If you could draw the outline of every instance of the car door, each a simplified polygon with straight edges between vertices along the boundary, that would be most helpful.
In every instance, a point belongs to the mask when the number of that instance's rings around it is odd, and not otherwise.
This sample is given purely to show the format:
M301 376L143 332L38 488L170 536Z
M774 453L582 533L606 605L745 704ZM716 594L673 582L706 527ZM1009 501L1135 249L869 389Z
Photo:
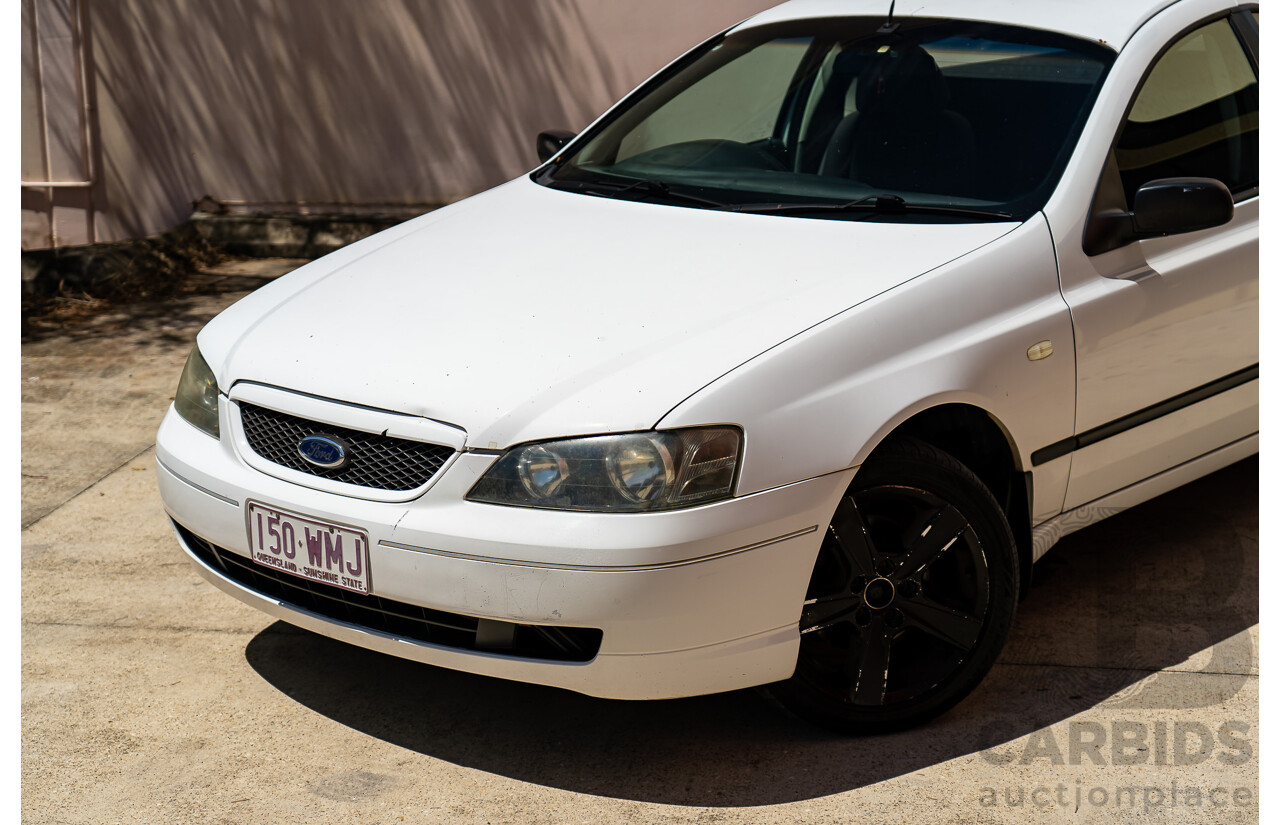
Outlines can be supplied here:
M1117 61L1110 86L1123 85L1128 72L1128 103L1116 126L1107 124L1104 110L1091 126L1110 135L1094 134L1093 196L1083 218L1072 223L1059 200L1056 216L1047 208L1055 233L1064 296L1070 306L1075 334L1078 381L1075 438L1041 448L1032 458L1038 464L1069 456L1071 464L1064 509L1072 509L1257 433L1258 409L1258 84L1256 54L1256 18L1238 10L1225 10L1182 26L1176 10L1139 31ZM1153 180L1178 177L1216 178L1233 194L1234 213L1229 222L1216 228L1114 244L1099 243L1092 230L1103 211L1131 211L1137 188ZM1141 69L1128 50L1156 52ZM1125 96L1113 88L1112 107Z

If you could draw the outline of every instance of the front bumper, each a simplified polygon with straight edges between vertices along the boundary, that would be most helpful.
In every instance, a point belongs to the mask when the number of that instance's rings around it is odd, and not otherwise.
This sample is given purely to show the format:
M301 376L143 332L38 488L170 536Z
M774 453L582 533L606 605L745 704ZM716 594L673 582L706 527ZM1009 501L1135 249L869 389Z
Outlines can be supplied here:
M324 615L244 586L204 559L179 535L198 572L218 588L274 617L327 636L386 653L452 669L566 688L594 696L623 699L658 699L718 692L786 679L794 668L799 642L797 625L803 598L825 527L851 477L851 470L703 507L651 514L591 514L504 507L466 502L465 494L496 457L461 453L418 499L405 502L370 501L294 484L248 466L228 438L229 402L221 401L224 438L215 441L169 410L157 438L159 489L171 519L201 539L247 559L246 500L369 530L371 593L382 598L466 617L525 625L599 629L603 634L598 654L586 662L543 661L505 653L430 644Z

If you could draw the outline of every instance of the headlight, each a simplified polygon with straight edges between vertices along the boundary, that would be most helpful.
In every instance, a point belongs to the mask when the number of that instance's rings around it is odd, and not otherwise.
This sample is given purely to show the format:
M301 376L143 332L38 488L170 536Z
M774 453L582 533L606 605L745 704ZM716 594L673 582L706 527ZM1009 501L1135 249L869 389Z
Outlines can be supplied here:
M174 401L177 412L192 425L214 437L219 438L218 396L219 392L215 377L199 351L198 347L194 347L187 360L179 382Z
M466 496L470 501L552 509L606 512L640 512L688 507L730 497L734 489L742 438L738 429L719 427L592 437L539 443L513 448L499 459Z

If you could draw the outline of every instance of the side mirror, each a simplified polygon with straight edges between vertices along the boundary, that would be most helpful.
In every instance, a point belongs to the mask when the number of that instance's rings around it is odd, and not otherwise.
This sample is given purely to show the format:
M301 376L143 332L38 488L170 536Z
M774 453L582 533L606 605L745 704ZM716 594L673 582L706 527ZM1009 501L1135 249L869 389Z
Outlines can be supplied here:
M572 132L561 130L549 130L540 133L536 140L536 149L540 163L545 163L557 155L576 135Z
M1232 194L1222 182L1209 178L1168 178L1150 182L1139 188L1134 199L1133 226L1139 237L1155 237L1185 233L1224 225L1232 219L1234 208Z
M1145 184L1135 193L1132 213L1112 210L1094 215L1085 231L1084 250L1090 256L1117 249L1139 239L1181 234L1220 226L1230 222L1234 213L1234 201L1229 189L1215 178L1162 178Z

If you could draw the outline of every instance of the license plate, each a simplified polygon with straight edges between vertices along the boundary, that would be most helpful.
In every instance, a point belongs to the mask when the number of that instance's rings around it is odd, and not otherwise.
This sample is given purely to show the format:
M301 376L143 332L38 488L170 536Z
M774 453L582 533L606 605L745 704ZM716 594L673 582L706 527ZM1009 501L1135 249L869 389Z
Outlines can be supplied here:
M251 559L256 563L294 576L364 594L369 593L368 533L351 527L332 523L277 510L254 502L248 502L248 525Z

